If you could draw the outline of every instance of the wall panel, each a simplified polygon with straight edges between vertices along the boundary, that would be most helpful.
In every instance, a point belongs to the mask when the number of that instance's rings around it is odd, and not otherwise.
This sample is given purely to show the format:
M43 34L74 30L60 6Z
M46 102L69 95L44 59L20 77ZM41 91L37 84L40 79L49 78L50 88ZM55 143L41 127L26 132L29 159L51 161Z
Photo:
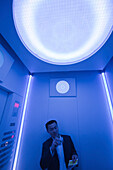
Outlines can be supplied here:
M113 56L112 58L106 67L105 70L106 75L108 83L111 96L112 100L113 103Z
M29 72L27 69L18 58L13 50L8 44L4 38L0 35L0 57L2 57L2 60L0 60L0 169L3 170L12 170L12 166L14 158L17 141L19 129L20 122L22 114L23 104L23 98L25 93L28 76Z
M112 148L113 150L112 140L112 136L113 132L111 119L108 106L106 101L106 97L102 83L100 72L94 72L79 72L57 73L35 74L33 79L32 86L32 91L28 105L27 110L27 114L25 119L24 130L19 157L18 166L17 170L32 170L40 170L40 166L39 164L41 153L42 142L44 142L49 136L46 131L44 125L49 119L54 118L58 120L60 131L62 133L71 135L72 138L79 155L79 161L80 165L78 169L81 170L101 170L99 169L108 170L113 170L113 155ZM59 78L75 78L77 82L77 97L50 97L49 93L50 83L50 79Z

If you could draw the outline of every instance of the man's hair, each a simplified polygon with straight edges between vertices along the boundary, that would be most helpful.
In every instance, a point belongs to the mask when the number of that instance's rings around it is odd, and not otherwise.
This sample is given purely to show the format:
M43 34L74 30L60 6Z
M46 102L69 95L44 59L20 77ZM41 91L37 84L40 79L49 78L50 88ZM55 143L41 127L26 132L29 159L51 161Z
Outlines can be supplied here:
M55 120L51 120L49 121L45 124L46 128L47 131L48 129L48 125L53 124L51 123L56 123L57 125L57 121Z

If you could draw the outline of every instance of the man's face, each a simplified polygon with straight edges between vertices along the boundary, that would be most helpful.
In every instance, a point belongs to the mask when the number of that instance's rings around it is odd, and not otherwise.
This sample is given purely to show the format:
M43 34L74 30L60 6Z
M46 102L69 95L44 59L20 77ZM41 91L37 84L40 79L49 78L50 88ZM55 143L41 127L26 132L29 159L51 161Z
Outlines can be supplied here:
M48 126L48 131L47 129L48 133L52 136L51 137L55 138L56 136L57 138L59 133L58 126L55 122L49 125Z

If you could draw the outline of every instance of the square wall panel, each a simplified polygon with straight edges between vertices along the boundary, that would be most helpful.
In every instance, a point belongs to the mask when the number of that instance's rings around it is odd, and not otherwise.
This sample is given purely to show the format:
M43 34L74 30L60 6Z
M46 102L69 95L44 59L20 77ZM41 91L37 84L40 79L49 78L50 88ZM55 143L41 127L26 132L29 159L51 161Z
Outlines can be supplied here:
M56 96L60 97L64 96L65 98L65 96L70 97L76 97L77 93L77 89L76 80L75 78L53 78L55 79L50 79L50 97L58 97Z

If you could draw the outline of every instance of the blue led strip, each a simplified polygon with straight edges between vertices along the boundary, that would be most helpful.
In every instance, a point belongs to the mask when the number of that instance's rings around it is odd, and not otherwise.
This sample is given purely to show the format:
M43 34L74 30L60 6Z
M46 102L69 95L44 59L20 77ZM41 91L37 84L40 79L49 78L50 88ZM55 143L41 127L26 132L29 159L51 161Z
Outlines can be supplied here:
M103 71L102 74L101 73L102 77L103 80L105 89L108 102L111 114L112 118L113 121L113 109L112 100L110 95L109 88L106 78L105 73Z
M29 93L31 83L32 77L30 74L28 81L27 88L27 90L26 91L24 104L22 118L20 128L18 139L18 141L16 151L14 160L13 167L12 169L15 170L16 168L17 162L19 151L20 145L22 134L24 121L26 110L27 104Z

